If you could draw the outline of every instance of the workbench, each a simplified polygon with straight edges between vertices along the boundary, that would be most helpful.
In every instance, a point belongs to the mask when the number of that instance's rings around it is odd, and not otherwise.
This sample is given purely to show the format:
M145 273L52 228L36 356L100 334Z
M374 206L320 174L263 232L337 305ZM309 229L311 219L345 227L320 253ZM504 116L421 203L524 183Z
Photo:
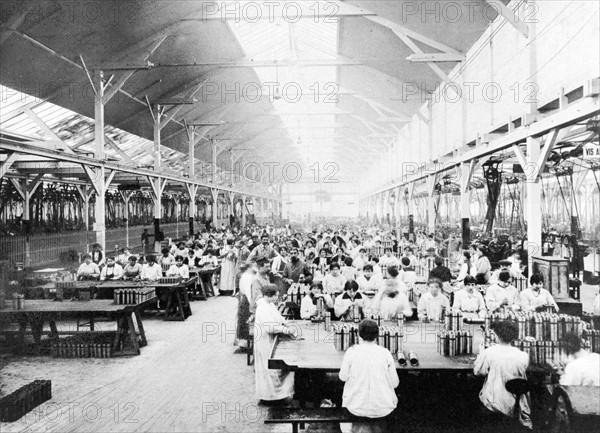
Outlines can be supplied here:
M44 326L47 322L51 331L48 334L51 339L59 339L59 333L56 323L60 320L73 319L83 319L89 322L90 331L94 331L95 321L98 317L117 321L117 330L112 345L113 356L132 355L140 355L140 347L147 345L147 341L141 317L141 312L150 305L156 302L155 297L141 303L128 305L119 305L110 300L70 301L26 300L23 309L0 308L0 322L7 323L14 323L19 326L18 337L19 346L24 347L27 327L29 327L36 347L40 347ZM72 335L79 333L78 329L60 333ZM139 344L136 330L136 324L138 329L140 340ZM2 328L2 333L7 332Z
M156 281L126 280L82 281L78 281L72 282L74 288L67 288L63 295L65 299L76 296L79 291L84 290L90 290L95 300L114 300L114 290L150 287L155 288L157 297L153 299L155 304L157 300L162 300L161 305L157 305L158 310L165 310L164 316L165 320L183 320L192 315L191 308L189 304L188 289L193 291L197 285L198 277L193 277L188 280L174 283L160 283ZM56 282L39 286L44 289L47 299L54 298L52 291L56 289Z
M221 266L214 267L193 267L189 268L190 277L196 275L198 279L198 284L197 284L193 294L192 299L206 300L208 295L213 296L215 295L214 287L212 282L214 275L219 273L221 269Z
M197 276L175 284L165 284L153 283L147 285L155 288L157 298L164 303L164 319L168 321L185 321L192 313L188 293L189 287L195 287L197 282ZM159 310L163 308L160 302L157 305Z
M299 339L291 340L284 338L277 337L274 342L268 368L294 371L305 370L328 372L336 372L340 370L345 351L337 351L334 345L334 331L326 331L322 323L314 324L309 321L292 321L288 323L297 330ZM408 362L406 366L399 366L396 355L394 356L397 369L410 371L421 370L435 370L472 371L473 365L476 355L455 356L451 357L441 355L437 351L437 333L443 329L443 324L435 322L425 323L418 321L404 323L404 335L401 347L406 355L411 351L415 352L420 363L416 366L412 366ZM485 340L479 325L464 324L463 329L471 330L473 335L473 347L476 352L480 344Z

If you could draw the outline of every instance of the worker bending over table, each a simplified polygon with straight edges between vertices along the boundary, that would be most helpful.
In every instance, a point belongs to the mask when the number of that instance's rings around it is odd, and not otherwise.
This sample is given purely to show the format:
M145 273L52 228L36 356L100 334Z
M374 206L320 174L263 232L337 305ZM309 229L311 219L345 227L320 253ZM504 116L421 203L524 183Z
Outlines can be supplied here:
M365 418L364 423L359 419L352 423L352 432L379 432L383 433L389 431L387 418L396 408L398 401L395 391L399 384L399 379L393 357L389 350L374 342L379 334L379 328L376 322L365 318L358 326L359 344L351 346L345 353L339 375L340 380L345 381L342 406L355 416ZM379 420L374 422L373 418Z
M511 277L509 271L502 271L498 276L498 282L489 286L486 291L485 300L488 309L492 312L504 307L514 310L518 310L521 308L519 304L519 294L518 289L510 284Z
M127 258L128 262L125 266L123 270L124 274L124 280L131 280L140 278L142 269L142 266L136 261L138 260L136 256L131 255Z
M508 380L519 378L526 379L526 373L529 363L529 355L512 346L511 343L518 338L518 326L514 322L500 321L491 324L491 330L497 335L499 343L486 349L481 345L479 354L474 364L474 374L480 376L487 376L479 397L484 406L492 412L512 417L516 401L515 396L506 389L505 385ZM519 423L527 429L532 429L532 422L530 416L529 394L523 394L519 402Z
M556 312L558 312L559 308L549 291L543 289L543 277L539 274L533 274L530 278L530 283L531 287L522 291L520 295L520 307L525 311L535 311L544 310L551 307Z

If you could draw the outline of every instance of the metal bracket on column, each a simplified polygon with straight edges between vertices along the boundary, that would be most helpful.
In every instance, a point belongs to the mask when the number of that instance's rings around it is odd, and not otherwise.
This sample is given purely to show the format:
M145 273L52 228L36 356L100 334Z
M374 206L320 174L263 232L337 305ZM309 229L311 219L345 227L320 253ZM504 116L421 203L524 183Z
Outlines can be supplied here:
M100 185L105 192L106 190L114 178L116 174L116 170L110 170L106 178L102 178L102 169L100 168L90 167L82 163L82 166L90 181L96 193L100 195Z
M198 186L194 184L186 184L186 188L190 197L190 200L194 200L198 190Z
M31 195L35 194L36 191L38 187L42 184L43 180L42 180L45 173L39 173L29 184L27 188L28 189L28 193Z
M82 166L84 170L90 181L93 188L97 194L100 194L98 182L99 182L99 174L100 176L99 170L96 169L88 166L84 164L82 164Z
M119 191L120 194L126 206L127 206L130 199L133 193L133 191Z
M79 194L84 201L89 200L94 193L95 190L93 188L88 190L89 189L85 186L76 186L76 188Z
M461 194L468 192L471 181L473 176L476 163L476 160L472 160L467 163L463 165L462 176L461 181ZM466 165L466 174L464 171Z
M155 200L162 196L165 187L167 183L167 179L159 178L161 177L155 178L150 177L152 176L148 176L148 179L152 190L153 196Z
M43 180L42 180L45 173L39 173L33 180L25 179L19 180L11 177L10 180L21 197L24 201L26 199L26 195L31 196L35 193L38 187L42 184Z
M213 201L214 204L216 204L218 199L219 190L215 189L216 188L211 188L211 194Z
M540 179L550 153L555 145L561 129L559 128L555 128L546 139L544 146L537 161L531 161L529 156L526 157L518 145L513 145L512 148L526 176L528 181L538 182Z
M23 184L17 179L10 177L12 178L9 178L11 182L14 186L18 193L24 201L25 199L25 188Z

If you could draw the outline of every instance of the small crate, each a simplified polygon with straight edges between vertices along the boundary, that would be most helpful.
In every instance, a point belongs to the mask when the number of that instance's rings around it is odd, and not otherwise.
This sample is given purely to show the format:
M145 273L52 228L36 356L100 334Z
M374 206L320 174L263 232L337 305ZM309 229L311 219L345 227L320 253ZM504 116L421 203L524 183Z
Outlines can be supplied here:
M22 387L10 394L0 399L0 422L13 422L18 420L39 405L52 398L51 387L51 380L36 380Z

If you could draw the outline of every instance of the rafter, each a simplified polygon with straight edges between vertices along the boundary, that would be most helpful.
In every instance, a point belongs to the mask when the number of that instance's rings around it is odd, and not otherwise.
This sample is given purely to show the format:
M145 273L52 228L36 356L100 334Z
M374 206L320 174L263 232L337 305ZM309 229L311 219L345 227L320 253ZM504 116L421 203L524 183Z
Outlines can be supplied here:
M510 25L522 34L525 38L529 38L529 26L517 17L516 12L512 10L505 4L498 0L485 0L488 4L494 8Z
M338 0L331 0L332 3L337 4L341 7L346 7L351 11L361 11L368 14L365 18L391 30L395 33L404 35L438 50L447 53L458 53L457 50L419 33L409 29L395 22L383 17L377 15L365 9L361 9L357 7Z

